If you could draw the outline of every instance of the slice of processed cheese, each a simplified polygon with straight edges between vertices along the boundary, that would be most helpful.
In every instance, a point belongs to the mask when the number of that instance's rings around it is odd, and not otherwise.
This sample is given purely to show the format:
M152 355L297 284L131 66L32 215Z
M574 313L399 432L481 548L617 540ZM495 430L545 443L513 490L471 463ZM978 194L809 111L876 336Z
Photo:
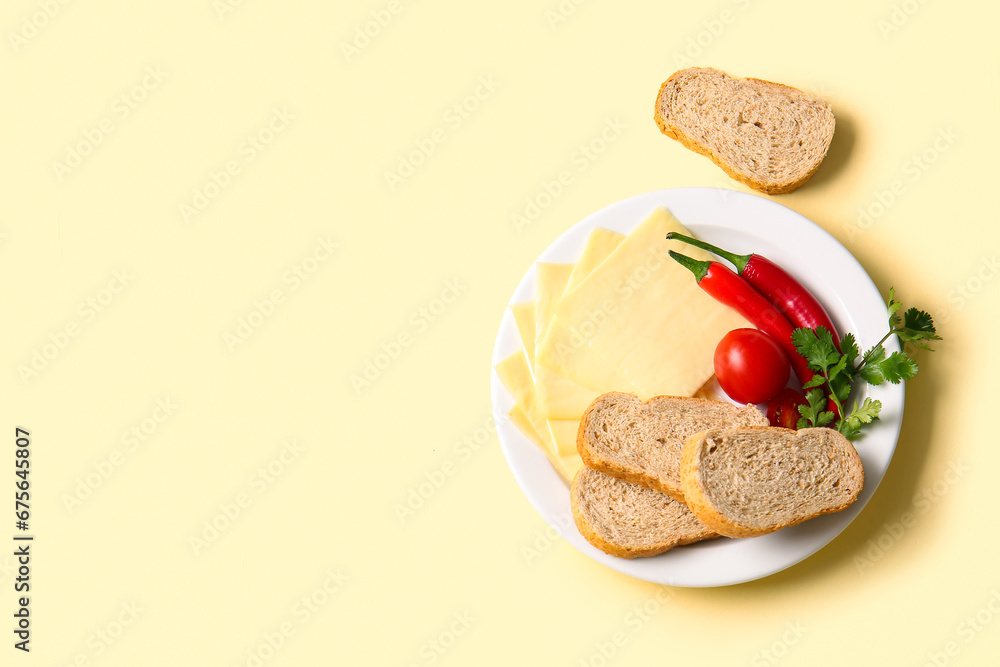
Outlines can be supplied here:
M524 353L519 350L502 360L494 367L501 382L514 400L516 405L522 409L535 431L541 438L547 451L555 456L556 450L548 425L544 419L539 417L535 408L534 386Z
M583 251L574 268L566 287L565 293L569 293L582 282L585 277L604 261L619 244L625 239L625 235L615 231L602 228L595 228L590 233Z
M560 316L558 305L557 312L550 322L546 332L542 339L536 346L536 368L544 367L556 374L568 379L599 395L611 391L620 391L630 393L638 393L638 389L627 380L624 375L599 356L589 347L587 338ZM591 325L584 321L584 332Z
M579 429L580 419L549 419L548 423L553 442L558 455L563 457L577 453L577 436Z
M576 474L584 465L580 456L574 452L573 454L561 457L554 461L554 467L564 480L569 485Z
M603 392L585 387L572 380L541 365L536 365L534 369L535 397L538 411L540 415L548 419L579 419L590 404Z
M567 419L578 420L586 409L599 394L545 368L537 366L530 369L534 384L536 409L540 417L547 419ZM535 305L533 300L509 306L513 313L523 348L530 368L534 357L529 354L529 350L534 351L535 319Z
M690 271L671 259L667 251L674 249L700 260L710 259L708 253L676 241L664 240L669 231L691 234L662 206L636 227L609 257L558 303L547 335L536 351L536 362L591 388L607 387L608 375L593 365L574 367L579 349L585 349L636 390L644 400L657 395L690 396L713 375L713 357L716 344L730 330L750 325L741 315L714 300L699 287Z
M543 299L551 304L545 307L536 306L536 330L540 335L536 338L534 367L538 392L539 408L543 414L552 418L579 416L597 396L608 391L638 392L627 379L590 351L582 341L552 313L558 311L558 302L574 291L625 239L624 235L610 230L596 228L588 237L581 260L574 268L558 298L553 297L552 291L556 286L555 265L542 263L536 265L537 290L536 303ZM539 371L540 367L546 368L549 372ZM575 386L583 388L574 392Z
M561 419L579 418L587 408L602 392L584 386L543 366L535 365L536 399L540 413L548 418ZM604 261L607 257L624 239L625 235L615 231L602 228L594 228L589 234L583 251L573 270L565 289L564 295L572 291L593 270Z
M517 404L508 411L507 416L519 431L540 449L547 452L546 445L537 431L531 423L523 408L520 405Z
M570 483L577 472L583 465L582 460L576 450L564 455L558 455L548 451L541 438L535 430L523 409L516 404L507 414L514 426L545 453L548 459L555 469L566 482Z
M536 324L536 330L542 330L542 336L536 340L534 365L540 412L552 418L579 417L596 397L608 391L639 392L624 376L592 352L581 337L567 327L566 322L555 315L550 315L543 330ZM581 261L593 266L600 266L608 258L626 237L610 230L599 230L606 233L594 235L595 229L588 238ZM590 273L574 270L577 282L571 286L567 281L567 290L551 310L558 314L559 304L566 295L576 291ZM579 386L583 390L573 390Z
M535 264L536 278L535 317L535 344L540 340L546 329L551 318L554 305L561 299L574 268L574 264L539 262Z
M530 368L534 366L535 334L535 303L534 300L511 305L510 307L522 344L523 349Z
M520 350L505 358L494 367L499 379L515 401L515 406L508 414L515 426L530 440L542 449L558 472L569 482L582 463L575 450L565 454L559 452L550 427L550 422L538 416L534 400L534 389L524 352ZM571 427L561 424L555 424L556 431L563 434ZM565 442L561 448L566 449Z
M583 386L569 378L532 362L532 372L535 385L536 405L539 416L548 419L579 419L585 410L602 391ZM569 288L573 275L581 282L587 274L581 270L580 265L538 262L536 268L535 329L537 340L529 342L522 333L522 343L525 349L536 350L536 342L546 335L551 319L553 308ZM624 235L609 230L595 229L590 234L581 259L593 268L609 254ZM621 382L622 389L635 390ZM600 360L590 360L594 364L601 364Z

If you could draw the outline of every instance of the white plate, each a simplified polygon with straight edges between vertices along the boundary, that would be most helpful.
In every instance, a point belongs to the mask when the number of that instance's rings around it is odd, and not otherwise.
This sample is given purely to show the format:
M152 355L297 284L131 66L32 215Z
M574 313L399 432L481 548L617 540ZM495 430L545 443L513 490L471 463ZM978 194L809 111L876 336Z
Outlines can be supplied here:
M492 396L500 443L513 474L529 501L547 522L579 551L614 570L647 581L677 586L703 587L728 585L754 580L790 567L828 544L856 517L877 488L892 458L903 417L904 391L903 384L868 387L866 393L882 402L881 416L855 443L865 468L865 484L858 500L848 509L761 537L738 540L723 538L678 548L656 557L630 560L610 556L590 545L577 530L572 520L568 488L540 450L520 433L505 415L514 403L494 372L492 376ZM824 304L840 334L854 332L862 351L878 342L888 329L887 310L882 297L862 266L834 237L801 215L769 199L740 192L715 188L679 188L646 193L615 203L585 218L562 235L538 259L543 262L576 262L593 227L603 227L627 234L657 206L663 205L699 238L737 253L758 253L777 263L794 276ZM513 317L508 308L502 320L492 357L494 365L521 347ZM535 274L531 266L513 294L511 304L534 298ZM885 343L889 353L899 348L895 337Z

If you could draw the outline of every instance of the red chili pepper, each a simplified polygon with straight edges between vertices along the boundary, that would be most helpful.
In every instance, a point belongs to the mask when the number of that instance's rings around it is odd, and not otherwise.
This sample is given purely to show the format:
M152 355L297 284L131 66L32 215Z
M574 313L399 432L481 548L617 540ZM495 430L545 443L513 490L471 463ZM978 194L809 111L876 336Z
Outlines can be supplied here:
M759 329L775 338L786 352L798 379L804 384L814 376L815 372L808 367L808 362L796 349L792 340L793 326L782 313L747 281L719 262L711 261L699 261L671 250L670 256L693 273L699 286L717 301L734 309Z
M777 264L758 254L738 255L721 249L715 246L687 236L672 232L667 234L666 239L675 239L712 252L733 264L737 273L745 279L757 290L781 310L794 327L815 329L821 326L826 328L832 335L834 343L839 351L839 337L830 317L820 302L803 286Z

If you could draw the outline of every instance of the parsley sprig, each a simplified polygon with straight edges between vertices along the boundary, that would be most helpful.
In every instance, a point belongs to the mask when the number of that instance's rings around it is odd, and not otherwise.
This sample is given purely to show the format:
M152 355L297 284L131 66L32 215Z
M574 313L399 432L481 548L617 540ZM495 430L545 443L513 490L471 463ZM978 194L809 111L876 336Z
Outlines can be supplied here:
M882 406L880 401L867 397L859 404L856 400L848 413L843 408L857 380L861 379L872 385L879 385L887 381L894 384L910 379L918 373L918 364L904 351L888 353L883 344L895 334L903 344L909 343L924 350L932 350L927 341L942 340L936 333L932 317L926 312L911 307L900 317L901 303L895 300L895 289L890 289L888 305L889 332L862 356L853 333L846 333L839 342L839 351L830 331L823 327L815 329L801 328L795 330L792 337L795 347L817 374L803 386L808 404L799 406L800 418L797 427L826 426L834 428L853 441L859 436L863 426L877 420ZM836 412L829 409L830 401L836 406Z

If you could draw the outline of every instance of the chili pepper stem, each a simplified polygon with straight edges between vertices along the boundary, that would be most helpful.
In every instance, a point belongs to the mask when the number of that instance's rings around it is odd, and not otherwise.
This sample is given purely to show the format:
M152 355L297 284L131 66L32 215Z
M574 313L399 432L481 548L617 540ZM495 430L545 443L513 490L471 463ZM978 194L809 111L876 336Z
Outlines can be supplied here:
M737 273L742 274L752 255L738 255L707 243L703 241L674 232L669 232L665 238L669 240L679 240L690 245L712 252L733 264L736 268Z
M669 255L680 264L691 271L695 276L696 282L700 283L702 279L706 276L712 263L708 261L699 261L685 255L670 250Z

